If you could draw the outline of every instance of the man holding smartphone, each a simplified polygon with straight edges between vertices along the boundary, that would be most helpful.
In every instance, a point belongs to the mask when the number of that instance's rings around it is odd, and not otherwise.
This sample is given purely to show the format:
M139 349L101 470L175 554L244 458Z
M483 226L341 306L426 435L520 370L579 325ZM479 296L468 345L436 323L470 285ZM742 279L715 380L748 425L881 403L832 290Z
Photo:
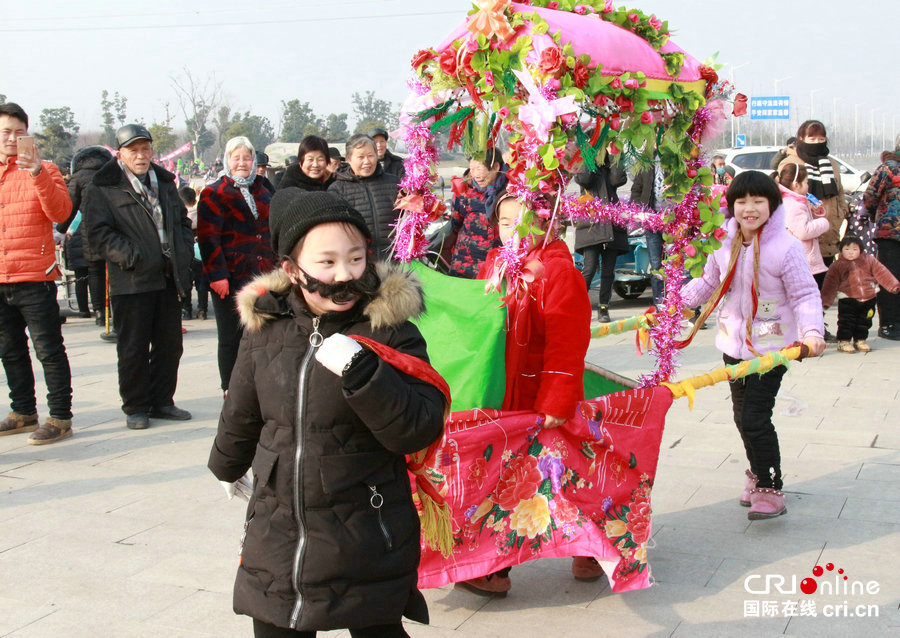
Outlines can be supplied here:
M181 301L190 289L190 268L193 257L193 234L185 205L178 194L174 175L152 162L153 150L151 133L139 124L128 124L116 131L117 155L97 171L84 192L81 207L90 247L107 260L114 325L118 336L117 347L119 387L128 428L137 430L149 427L149 419L190 420L191 413L174 405L178 368L183 349L181 326Z
M72 211L72 204L59 169L50 162L42 162L33 139L27 135L28 116L18 104L0 104L0 354L10 390L11 412L0 424L0 436L31 432L28 444L41 445L56 442L72 435L72 401L71 372L62 336L55 280L61 275L54 254L53 223L67 221ZM48 391L47 398L49 417L39 426L33 373L25 329L30 335L37 358L41 362Z

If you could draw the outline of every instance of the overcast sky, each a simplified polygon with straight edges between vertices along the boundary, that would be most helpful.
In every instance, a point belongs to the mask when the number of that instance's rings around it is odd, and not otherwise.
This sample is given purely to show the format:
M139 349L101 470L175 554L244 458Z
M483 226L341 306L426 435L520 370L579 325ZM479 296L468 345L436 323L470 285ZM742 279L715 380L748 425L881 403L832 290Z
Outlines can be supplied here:
M129 0L0 0L0 33L6 57L0 77L0 92L23 106L36 123L41 108L70 105L83 131L100 128L100 91L118 91L128 98L128 113L149 123L162 119L166 101L177 113L177 101L169 78L187 66L195 76L220 80L228 105L269 117L277 131L281 100L307 100L318 114L347 112L353 125L351 94L373 89L378 97L398 103L405 99L410 57L419 49L436 43L464 18L472 3L465 0L290 0L253 2L229 0L156 0L148 3ZM832 113L837 108L839 125L852 126L856 108L861 126L868 126L873 115L879 127L884 114L889 131L896 122L897 80L896 57L887 45L896 41L900 7L895 1L775 0L724 2L685 0L648 0L629 4L668 21L676 43L701 61L718 50L720 62L730 63L720 73L729 78L732 66L738 89L749 95L773 95L778 80L778 94L789 94L803 118L808 117L812 90L816 116L832 126ZM179 114L174 125L180 129L184 117Z

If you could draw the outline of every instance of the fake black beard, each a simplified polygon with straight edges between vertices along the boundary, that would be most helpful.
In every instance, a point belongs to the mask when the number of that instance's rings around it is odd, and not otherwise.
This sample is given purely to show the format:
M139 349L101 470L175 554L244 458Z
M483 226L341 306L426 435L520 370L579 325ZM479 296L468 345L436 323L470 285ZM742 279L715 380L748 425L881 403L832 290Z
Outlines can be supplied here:
M375 270L375 264L369 263L360 278L338 283L326 283L310 275L297 265L297 267L306 279L306 283L298 283L294 285L295 293L302 299L302 289L328 299L337 304L342 304L357 299L368 301L377 295L381 282Z

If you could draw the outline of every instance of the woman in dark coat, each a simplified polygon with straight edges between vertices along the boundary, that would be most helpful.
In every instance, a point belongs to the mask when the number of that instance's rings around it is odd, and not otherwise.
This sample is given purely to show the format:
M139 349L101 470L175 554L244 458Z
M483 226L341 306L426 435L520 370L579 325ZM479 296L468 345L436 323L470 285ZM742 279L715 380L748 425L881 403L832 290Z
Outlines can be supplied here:
M90 304L99 326L105 321L103 315L105 304L105 260L97 258L87 241L86 225L82 224L67 239L65 244L67 265L76 274L76 291L79 309L83 313L87 308L87 297L90 292ZM65 222L57 224L57 231L63 233L67 232L80 208L82 193L96 172L112 158L112 154L103 146L90 146L78 150L73 157L71 164L71 178L68 185L69 194L73 205L71 217Z
M307 136L300 142L298 154L298 163L289 165L286 169L278 185L278 189L297 187L305 191L325 191L333 183L335 178L329 168L330 160L330 151L326 140L317 136Z
M390 257L391 236L398 214L394 207L398 192L400 179L394 175L385 173L379 163L374 140L364 135L353 135L346 144L347 165L339 170L335 181L328 190L344 199L364 217L372 236L371 249L378 260Z
M619 255L629 251L628 236L626 229L607 223L589 224L581 223L576 225L575 250L583 255L583 266L582 271L588 291L599 264L601 270L600 287L598 293L598 322L607 323L611 320L608 311L615 275L615 263ZM616 165L610 165L608 154L604 162L594 172L584 172L575 176L575 180L583 190L601 201L618 204L617 188L625 184L627 179L624 169Z
M359 335L426 362L426 343L409 318L423 312L421 285L409 271L382 263L377 269L365 259L368 230L360 215L331 194L289 191L278 191L272 202L272 236L278 255L288 254L282 269L258 278L241 292L238 301L245 332L208 466L228 490L252 467L254 476L234 593L234 611L253 616L256 637L313 636L315 631L348 628L352 637L404 637L401 615L423 623L428 621L426 602L417 588L417 569L420 556L420 529L403 455L423 449L442 435L444 397L433 385L402 373L345 335ZM347 243L328 246L329 264L320 261L323 231ZM354 284L349 300L322 288L339 282Z
M232 368L236 359L242 331L235 304L236 293L257 275L271 271L274 265L274 256L271 249L269 227L269 202L273 194L268 179L256 174L255 151L247 137L236 137L227 142L225 150L225 167L223 175L201 192L198 208L197 236L203 265L203 273L208 281L212 296L218 335L218 362L222 388L227 394Z

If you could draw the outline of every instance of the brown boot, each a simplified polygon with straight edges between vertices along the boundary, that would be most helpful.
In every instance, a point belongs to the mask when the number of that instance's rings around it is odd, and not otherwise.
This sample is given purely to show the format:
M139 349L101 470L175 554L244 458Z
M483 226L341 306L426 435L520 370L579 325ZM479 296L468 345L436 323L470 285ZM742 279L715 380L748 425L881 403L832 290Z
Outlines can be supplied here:
M604 573L603 569L593 557L574 557L572 563L572 571L573 575L576 580L590 582L598 580Z
M38 429L38 416L36 413L32 415L23 415L11 411L7 417L0 424L0 436L31 432Z
M502 598L506 596L511 587L511 582L509 577L495 573L480 577L455 583L454 588L481 596Z
M871 347L868 345L866 340L860 339L861 340L856 340L855 345L859 352L867 353L871 351Z
M57 419L52 417L48 417L43 425L36 429L32 435L28 438L28 443L32 445L41 445L50 444L72 436L71 419Z

